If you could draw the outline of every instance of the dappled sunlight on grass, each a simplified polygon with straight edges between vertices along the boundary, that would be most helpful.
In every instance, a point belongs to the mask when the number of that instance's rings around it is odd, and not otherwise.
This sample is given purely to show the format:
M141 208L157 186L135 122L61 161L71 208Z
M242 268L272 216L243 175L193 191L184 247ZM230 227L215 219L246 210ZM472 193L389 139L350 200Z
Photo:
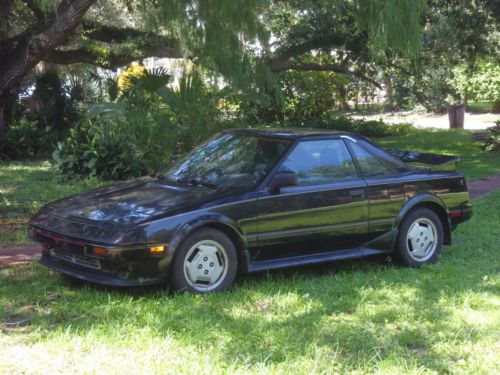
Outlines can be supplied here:
M456 129L446 130L435 130L418 130L414 133L403 136L375 139L375 142L388 149L400 149L443 154L456 155L460 157L458 169L466 176L468 181L486 177L494 173L500 173L500 154L486 152L481 149L481 143L472 141L472 131Z
M371 372L391 373L412 372L436 372L495 373L497 364L494 359L498 352L500 290L498 273L499 259L497 248L500 202L500 190L476 201L474 218L455 231L455 245L445 248L439 263L418 270L396 267L382 258L338 263L248 275L230 292L204 296L170 295L165 288L116 289L77 283L71 284L36 264L0 271L0 321L4 322L22 317L29 320L29 326L8 330L0 342L0 363L11 364L14 358L24 352L25 365L51 372L63 364L68 371L149 371L179 373L197 372L252 373Z
M28 243L25 225L31 215L41 208L44 204L87 189L104 184L97 179L87 179L61 183L62 177L48 161L12 161L10 162L0 162L0 248Z

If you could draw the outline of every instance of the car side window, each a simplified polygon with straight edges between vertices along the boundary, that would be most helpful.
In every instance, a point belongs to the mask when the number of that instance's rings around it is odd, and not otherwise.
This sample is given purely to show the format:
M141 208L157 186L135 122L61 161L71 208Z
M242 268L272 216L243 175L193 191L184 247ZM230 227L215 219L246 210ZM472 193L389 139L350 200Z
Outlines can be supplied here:
M294 171L297 175L297 181L298 185L337 181L343 181L358 178L354 164L346 146L342 140L338 139L334 140L328 140L306 141L300 142L290 154L279 170L286 171Z
M350 141L349 144L358 163L362 174L366 177L381 176L386 176L393 175L394 171L389 167L379 158L372 154L360 145L359 142L354 142Z

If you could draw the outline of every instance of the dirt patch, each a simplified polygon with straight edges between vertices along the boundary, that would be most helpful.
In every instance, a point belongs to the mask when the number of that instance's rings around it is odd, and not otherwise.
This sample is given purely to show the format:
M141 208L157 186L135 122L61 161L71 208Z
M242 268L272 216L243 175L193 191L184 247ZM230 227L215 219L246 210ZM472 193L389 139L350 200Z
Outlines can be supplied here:
M4 249L0 250L0 268L7 266L13 266L28 263L39 259L41 255L42 250L42 246L38 244L32 245L20 246L12 248Z
M482 196L490 192L495 190L500 189L500 174L496 174L487 178L481 179L468 183L468 187L469 193L472 198L477 198Z

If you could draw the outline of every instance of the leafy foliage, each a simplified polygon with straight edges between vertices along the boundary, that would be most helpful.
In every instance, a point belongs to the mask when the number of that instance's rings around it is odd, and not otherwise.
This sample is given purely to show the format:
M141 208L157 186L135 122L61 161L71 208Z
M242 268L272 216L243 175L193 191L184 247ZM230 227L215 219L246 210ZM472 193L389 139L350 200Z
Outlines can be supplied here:
M156 85L152 86L147 85L143 79L146 75L132 77L123 94L116 102L108 102L91 105L85 117L76 128L72 129L69 137L64 141L59 143L53 154L54 159L59 168L68 179L77 176L100 176L107 179L119 179L151 173L159 168L169 157L173 148L170 142L175 124L175 117L166 104L162 102L161 97L158 93L161 87ZM158 76L158 81L166 80L164 76Z
M487 129L487 132L475 133L473 136L475 140L483 142L483 149L490 152L500 152L500 121L496 121L496 125Z
M185 152L204 139L219 130L223 125L218 117L219 111L216 107L218 96L216 92L207 87L197 72L186 73L181 77L178 87L166 87L170 77L164 69L148 70L144 68L140 75L129 75L129 82L120 96L113 102L107 102L91 105L85 117L64 142L60 142L53 154L54 161L67 179L79 176L97 176L107 179L122 179L154 173L166 166L174 155Z
M16 104L22 110L17 110L11 124L5 132L0 133L0 157L7 159L22 159L51 153L57 143L66 137L71 129L80 119L90 103L94 103L97 99L97 92L94 86L94 81L85 75L78 76L74 75L69 75L64 83L60 78L58 73L52 69L36 78L35 91L32 96Z
M389 72L392 77L393 89L392 101L401 104L419 104L433 112L443 112L450 103L470 98L473 99L478 92L478 85L490 99L496 95L491 93L488 83L494 81L497 74L492 67L487 68L485 63L489 61L498 67L498 20L491 2L481 1L466 2L459 0L429 0L425 13L425 26L422 32L422 53L416 61L394 57L389 60ZM478 78L476 83L474 77Z
M455 87L457 91L462 93L470 99L481 100L491 100L494 102L500 102L500 66L498 61L488 60L480 60L474 70L469 69L464 65L457 66L454 70L454 76L450 83ZM500 108L498 108L498 112L500 112Z
M380 121L354 120L344 116L338 116L334 114L327 114L318 119L307 121L302 125L305 127L317 128L350 132L355 133L369 137L382 137L403 135L407 135L413 132L414 128L411 124L398 124L390 125Z
M8 132L0 134L0 159L28 159L37 155L39 155L46 151L47 145L52 143L53 137L49 128L40 128L37 122L24 117L11 125Z

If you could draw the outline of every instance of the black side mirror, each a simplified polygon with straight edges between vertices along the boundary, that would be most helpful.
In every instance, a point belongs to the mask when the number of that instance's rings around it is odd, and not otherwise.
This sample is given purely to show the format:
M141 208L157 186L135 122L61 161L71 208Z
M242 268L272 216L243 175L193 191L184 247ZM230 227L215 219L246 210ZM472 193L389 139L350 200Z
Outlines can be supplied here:
M270 182L268 187L270 191L278 192L281 188L291 186L297 186L297 176L295 172L291 171L278 171L273 177Z

